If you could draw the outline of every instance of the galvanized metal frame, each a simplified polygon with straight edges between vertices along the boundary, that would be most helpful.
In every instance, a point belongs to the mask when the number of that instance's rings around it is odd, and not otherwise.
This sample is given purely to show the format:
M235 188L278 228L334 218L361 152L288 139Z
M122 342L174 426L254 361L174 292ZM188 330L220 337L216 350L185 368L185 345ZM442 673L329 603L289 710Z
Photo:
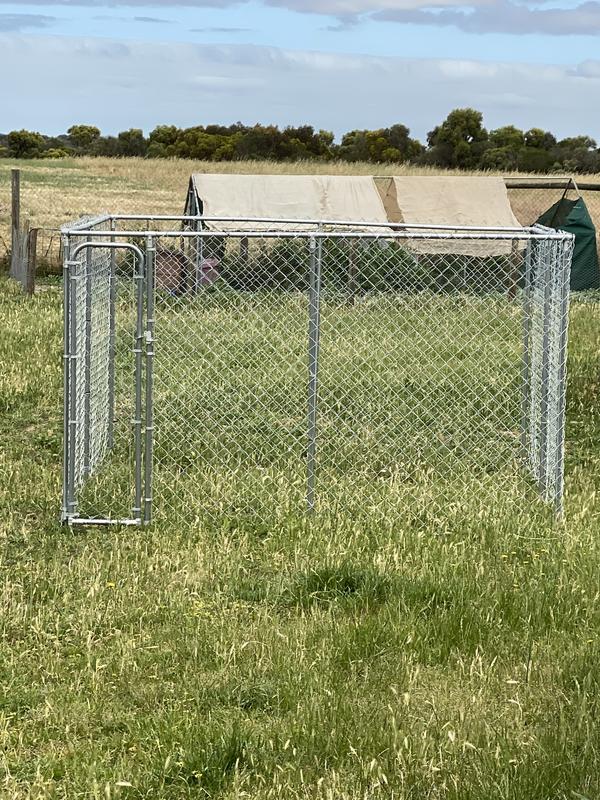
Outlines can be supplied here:
M564 516L564 488L565 452L566 400L567 356L569 317L570 289L570 260L573 254L562 250L560 257L562 262L558 271L559 291L559 353L558 400L559 404L558 413L558 420L555 445L558 456L556 459L554 479L554 492L553 501L556 514L559 519Z
M307 508L312 511L315 506L315 494L317 437L318 387L319 354L320 340L320 309L321 285L322 241L311 237L309 241L310 254L309 293L309 320L308 343L309 376L308 397L308 442L307 465Z
M75 245L71 234L65 234L64 291L65 305L64 400L65 416L64 435L64 498L61 518L63 522L73 525L139 525L142 521L142 460L143 456L142 439L142 357L144 344L145 272L145 255L136 245L126 242L114 242L111 235L108 241L90 240L89 235L96 231L83 229L82 241ZM77 277L74 273L74 268L79 266L78 255L85 251L88 267L86 271L86 345L85 356L86 394L84 418L84 461L88 468L90 427L89 406L89 382L91 353L89 305L91 301L90 277L91 261L89 254L93 248L113 250L128 250L134 254L137 267L136 273L137 321L134 351L135 357L135 381L136 413L133 421L135 444L135 500L131 518L110 519L86 518L77 516L77 500L75 471L78 421L76 416L77 400L77 305L75 301ZM116 290L111 279L111 326L110 339L114 347L114 311L113 302ZM114 362L109 369L109 387L114 378ZM109 221L108 216L93 220L90 224ZM114 261L111 257L111 276L114 269ZM71 230L76 234L82 229L76 227ZM111 345L110 352L114 357L114 350ZM109 421L112 413L109 409Z
M522 395L521 408L521 458L525 461L529 460L528 438L529 434L529 415L531 367L530 338L531 334L532 276L532 250L535 244L531 241L527 247L525 258L525 266L523 278L523 295L522 312L523 316L522 329L522 365L521 388Z
M252 235L262 239L301 238L308 241L310 254L308 305L308 374L306 506L310 511L315 508L317 460L322 247L325 240L334 239L360 241L383 235L388 240L440 240L509 241L513 243L513 255L518 242L527 243L522 305L523 317L523 336L521 449L527 452L531 370L530 358L532 290L533 281L544 280L544 291L540 428L541 442L536 470L540 490L546 500L554 504L557 516L563 513L565 359L567 342L569 293L568 282L570 258L568 249L558 247L572 236L542 227L494 229L489 227L396 225L371 224L342 221L213 218L197 216L106 215L70 227L64 231L65 253L64 273L65 333L64 373L65 377L65 422L63 520L71 524L126 525L148 524L152 521L154 420L155 263L157 238L191 240L197 242L195 283L197 292L203 240L214 236L245 241ZM77 255L87 248L88 272L86 280L90 279L91 251L94 247L111 249L109 395L109 441L112 447L114 418L114 371L116 312L115 252L120 248L132 251L136 257L135 408L133 427L135 447L134 500L131 519L85 519L77 515L74 469L77 420L74 416L77 386L77 326L79 310L74 302L76 285L71 267L77 263ZM556 442L549 443L549 361L551 329L558 319L560 327L558 337L561 368L558 383L560 398ZM205 224L221 221L267 225L294 224L297 230L210 230ZM91 339L90 286L89 282L86 303L86 419L86 437L89 432L89 376ZM537 261L553 265L540 276L533 273L532 251L534 245L542 255ZM547 475L547 446L556 447L558 454L553 475ZM152 222L176 222L182 224L182 230L151 230ZM146 231L119 229L119 222L139 221L146 222ZM145 254L128 240L142 236L147 244ZM552 287L558 278L558 310ZM99 224L109 224L111 232L96 229ZM85 452L89 456L89 440Z
M152 505L153 501L152 488L153 466L153 449L154 435L153 416L154 408L153 404L154 364L154 341L155 321L154 317L155 301L155 258L156 250L153 236L148 236L146 250L146 326L145 335L146 357L146 370L145 385L146 389L145 402L145 451L144 455L145 467L143 522L148 525L152 520Z

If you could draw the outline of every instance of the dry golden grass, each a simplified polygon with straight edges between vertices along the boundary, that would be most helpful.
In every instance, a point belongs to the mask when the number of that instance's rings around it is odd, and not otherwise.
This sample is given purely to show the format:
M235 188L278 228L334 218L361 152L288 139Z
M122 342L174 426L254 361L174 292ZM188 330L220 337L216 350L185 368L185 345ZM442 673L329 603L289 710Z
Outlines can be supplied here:
M295 163L280 163L272 161L209 162L186 160L155 160L136 158L119 159L82 157L77 159L24 161L0 160L0 260L9 247L10 215L10 169L18 165L22 171L22 218L30 220L32 226L54 229L83 215L109 211L115 213L182 214L189 175L194 172L219 173L293 174L420 175L440 174L440 170L436 168L360 163L302 161ZM513 192L513 209L522 223L530 223L555 201L557 192ZM591 210L600 228L600 195L594 195ZM479 174L451 171L446 174ZM600 176L588 176L588 180L600 180Z

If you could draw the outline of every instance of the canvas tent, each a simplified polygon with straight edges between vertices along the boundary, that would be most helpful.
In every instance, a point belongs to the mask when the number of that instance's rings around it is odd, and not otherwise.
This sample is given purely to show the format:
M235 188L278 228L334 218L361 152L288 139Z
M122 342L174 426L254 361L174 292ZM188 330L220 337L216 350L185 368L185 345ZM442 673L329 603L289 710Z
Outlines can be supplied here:
M389 221L409 224L488 227L493 229L504 228L522 228L512 211L504 179L497 177L415 176L375 178ZM511 241L480 242L474 243L462 242L460 246L461 254L485 257L510 253L512 246ZM442 241L437 241L417 242L415 247L421 252L445 252L447 245ZM452 249L457 253L457 245L453 242Z
M575 237L575 243L571 273L571 289L575 291L600 288L600 274L597 249L596 230L584 201L580 196L575 199L566 199L566 191L562 198L549 209L538 219L539 223L556 229L573 233Z
M318 220L387 223L388 219L382 200L372 178L367 176L277 175L193 174L190 180L185 214L209 217L224 217L237 218L236 222L225 222L206 223L207 228L222 229L263 229L268 228L287 229L295 225L242 223L237 220L247 218L257 218L283 220Z

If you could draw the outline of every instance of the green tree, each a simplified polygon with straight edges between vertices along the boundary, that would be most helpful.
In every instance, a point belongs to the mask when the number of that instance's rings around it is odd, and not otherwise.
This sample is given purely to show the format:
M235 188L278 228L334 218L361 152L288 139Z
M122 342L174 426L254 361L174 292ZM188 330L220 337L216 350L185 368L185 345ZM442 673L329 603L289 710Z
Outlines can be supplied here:
M51 159L59 159L64 158L69 156L71 154L66 149L60 148L50 148L44 152L44 158Z
M518 163L519 151L515 151L510 147L505 146L503 147L493 147L486 149L482 155L480 163L481 168L485 170L504 171L511 171L517 169Z
M554 163L553 155L547 150L542 148L530 146L526 146L519 151L518 164L518 170L525 172L545 173L551 170Z
M593 173L600 171L600 152L597 148L597 144L595 140L588 136L583 135L560 140L552 152L558 163L565 171L577 173Z
M175 147L182 131L175 126L160 125L156 127L150 134L148 140L148 147L147 156L154 158L174 157L175 153Z
M22 130L9 132L7 139L9 152L12 157L23 159L28 158L37 158L41 156L45 146L45 139L41 133Z
M95 126L89 125L74 125L69 128L67 132L70 141L76 149L82 152L89 153L96 142L97 142L101 135L100 129Z
M497 129L491 130L489 134L489 143L495 147L502 148L506 147L517 152L525 143L525 136L523 131L512 125L508 125Z
M508 171L517 169L519 153L525 144L524 132L514 126L510 125L490 131L488 139L489 146L482 154L480 164L481 168L502 171Z
M446 167L454 167L465 169L478 167L483 153L486 148L488 140L488 134L482 123L482 113L471 108L454 109L443 122L429 133L427 138L429 150L430 162Z
M373 130L353 130L343 136L338 152L340 158L348 162L366 161L375 163L402 162L416 158L422 152L423 148L419 142L411 138L409 129L401 124L396 124L388 128Z
M117 137L118 143L119 155L124 156L145 156L148 148L148 143L141 129L132 129L120 132Z
M532 128L525 133L525 147L534 148L540 150L551 150L556 144L556 139L552 133L543 130L539 128Z

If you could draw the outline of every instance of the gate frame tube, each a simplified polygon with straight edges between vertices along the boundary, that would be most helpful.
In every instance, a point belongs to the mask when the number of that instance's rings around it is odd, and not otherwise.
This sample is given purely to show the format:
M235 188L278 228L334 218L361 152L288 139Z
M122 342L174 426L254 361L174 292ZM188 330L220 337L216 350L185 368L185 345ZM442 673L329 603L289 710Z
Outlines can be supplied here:
M521 456L525 465L531 468L529 448L528 443L530 430L531 379L532 375L531 366L531 331L532 295L533 281L532 283L533 242L530 242L526 250L525 261L522 311L523 315L522 334L522 360L521 389L522 393L521 416Z
M565 449L566 405L566 393L569 317L570 305L570 265L573 253L573 245L568 252L563 248L559 259L560 267L559 289L560 293L560 324L558 349L560 361L558 379L558 410L556 438L556 450L557 454L555 466L554 485L554 500L555 513L558 520L562 520L564 516L564 471Z
M317 441L318 391L319 356L320 352L320 309L321 287L322 249L322 240L311 237L309 241L310 254L309 293L308 367L309 373L307 422L308 426L307 469L307 488L306 501L308 510L313 511L315 507L315 492Z
M63 310L68 319L65 323L65 331L68 323L70 340L69 353L69 384L64 388L69 390L69 435L65 450L68 456L65 466L65 474L67 482L64 492L66 503L66 511L63 515L63 523L71 525L101 526L112 525L141 525L142 483L142 347L143 343L145 258L144 253L135 245L128 242L104 241L87 238L68 253L69 259L65 261L65 274L69 274L69 292L71 303ZM135 496L132 519L88 519L76 516L75 464L77 431L77 420L73 418L77 398L76 391L77 357L76 316L74 295L76 277L72 273L71 267L78 265L77 256L83 251L90 248L103 249L120 249L132 251L136 259L137 269L135 274L137 303L136 335L134 344L135 366L136 413L133 421L135 456ZM77 232L81 236L89 237L92 231ZM106 236L107 231L100 231L102 235ZM67 242L71 238L67 235Z
M85 284L86 289L85 306L85 364L84 383L85 387L84 398L84 463L83 470L84 476L89 476L91 472L91 373L92 347L92 295L93 287L92 272L93 268L92 249L88 248L86 252L86 261Z
M551 499L549 495L548 454L548 444L550 401L550 330L551 326L553 269L548 266L550 260L551 248L544 242L543 251L543 264L544 298L542 323L543 327L542 346L540 425L539 470L539 490L542 497L547 502Z
M152 520L152 510L153 492L152 494L154 421L153 406L154 372L155 294L155 259L156 249L153 237L149 235L146 246L146 329L145 334L146 356L145 439L144 465L145 469L144 482L144 497L143 524L149 524Z
M61 523L66 523L69 518L69 485L70 411L70 315L70 272L69 268L70 262L70 236L63 236L63 250L64 254L63 267L63 498L61 516Z

